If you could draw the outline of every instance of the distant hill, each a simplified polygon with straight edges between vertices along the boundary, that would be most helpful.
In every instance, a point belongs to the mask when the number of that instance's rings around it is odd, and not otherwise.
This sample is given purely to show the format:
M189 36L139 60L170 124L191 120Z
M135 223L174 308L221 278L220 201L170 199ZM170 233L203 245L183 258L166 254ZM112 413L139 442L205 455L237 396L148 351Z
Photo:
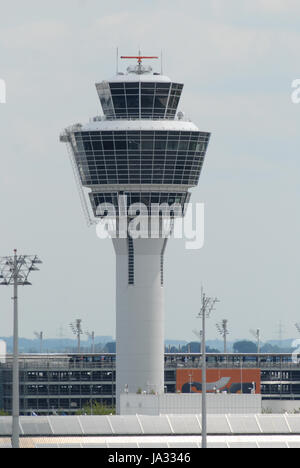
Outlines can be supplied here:
M77 353L77 340L66 338L54 338L43 340L43 353L63 353L67 352L72 353ZM282 341L274 340L270 340L261 344L261 351L271 353L292 352L291 346L294 340L287 339ZM181 351L185 352L189 349L193 352L198 352L197 339L190 342L186 340L168 339L165 342L166 351L177 352ZM40 352L40 344L39 340L35 339L19 338L19 349L21 354L35 354ZM95 339L95 352L115 352L115 340L110 336L97 336ZM207 345L209 349L223 352L223 340L207 340ZM13 337L0 337L0 339L6 342L8 354L13 352ZM91 352L92 342L86 340L81 342L81 352L86 353ZM227 341L227 348L228 352L233 352L234 341Z
M77 352L77 339L59 338L55 339L43 339L43 352L47 353ZM40 344L39 340L35 339L19 338L19 352L22 354L26 353L30 353L34 354L40 352ZM109 342L113 341L113 338L110 336L96 336L95 339L95 347L97 352L101 352L105 345ZM0 339L6 342L7 348L7 352L10 353L13 351L13 337L0 337ZM92 341L82 341L81 344L82 352L91 352Z

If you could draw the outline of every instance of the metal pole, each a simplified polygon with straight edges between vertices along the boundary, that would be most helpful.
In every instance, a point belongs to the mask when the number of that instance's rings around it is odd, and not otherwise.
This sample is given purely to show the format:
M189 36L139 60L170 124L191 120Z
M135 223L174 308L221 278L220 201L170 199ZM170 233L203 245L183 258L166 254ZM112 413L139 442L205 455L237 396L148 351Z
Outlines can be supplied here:
M18 279L17 256L17 252L15 249L14 258L13 270L14 282L14 294L13 299L14 303L13 336L13 390L12 413L13 417L12 426L12 448L19 448L19 367L18 344Z
M203 293L203 299L202 322L202 448L207 448L207 418L206 395L206 390L207 386L206 385L206 331L205 327L206 323L206 313L205 300L205 296Z
M114 404L114 372L112 369L111 376L112 380L111 395L112 399L111 400L111 407L113 410Z
M244 357L240 356L240 361L241 369L240 367L241 373L241 394L243 394L243 358Z

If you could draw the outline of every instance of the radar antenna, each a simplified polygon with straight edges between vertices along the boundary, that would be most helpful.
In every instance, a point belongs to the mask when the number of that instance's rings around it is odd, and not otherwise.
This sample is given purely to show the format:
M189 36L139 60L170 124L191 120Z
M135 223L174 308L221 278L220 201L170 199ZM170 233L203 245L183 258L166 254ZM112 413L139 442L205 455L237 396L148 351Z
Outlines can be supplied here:
M144 69L142 65L142 61L146 59L157 59L160 57L156 56L143 56L141 55L141 51L139 51L139 55L135 56L121 56L121 59L136 59L138 63L137 66L137 73L140 74L144 73Z

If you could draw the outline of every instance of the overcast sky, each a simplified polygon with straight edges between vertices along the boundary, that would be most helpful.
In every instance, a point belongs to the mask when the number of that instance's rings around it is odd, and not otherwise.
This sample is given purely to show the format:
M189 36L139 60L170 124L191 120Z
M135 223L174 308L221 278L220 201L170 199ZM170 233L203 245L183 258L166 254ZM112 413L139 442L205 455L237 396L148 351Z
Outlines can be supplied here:
M209 324L208 339L217 337L215 323L225 318L229 319L230 339L250 337L249 328L261 328L263 339L278 338L278 324L282 321L285 337L296 337L294 323L300 320L299 282L300 278L299 244L300 234L299 209L299 178L300 106L291 103L291 82L299 77L300 5L297 0L199 0L148 0L119 1L85 0L42 1L36 0L2 0L0 6L0 77L7 83L7 104L0 104L0 210L1 216L0 255L9 255L16 246L22 254L38 254L44 261L41 271L32 275L33 286L20 291L20 335L33 338L33 330L44 331L46 337L57 337L61 326L69 337L68 324L79 317L83 319L84 329L93 330L99 335L115 335L115 256L111 242L98 240L94 229L86 226L66 149L59 141L59 134L67 125L84 122L101 111L94 84L112 76L115 71L116 46L120 47L120 54L135 54L140 46L144 54L158 55L164 50L165 73L173 80L186 83L180 109L203 130L213 132L199 187L193 191L193 201L204 202L206 207L205 247L198 251L186 251L182 241L171 241L167 249L166 270L166 338L194 340L193 330L201 325L196 318L200 305L201 282L207 293L219 297L221 301ZM0 288L0 336L12 334L12 290Z

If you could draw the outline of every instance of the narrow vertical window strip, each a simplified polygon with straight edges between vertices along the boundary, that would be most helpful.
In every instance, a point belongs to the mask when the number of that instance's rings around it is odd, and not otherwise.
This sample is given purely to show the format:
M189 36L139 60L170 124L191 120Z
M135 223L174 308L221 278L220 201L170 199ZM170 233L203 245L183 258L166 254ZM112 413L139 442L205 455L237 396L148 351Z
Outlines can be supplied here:
M133 241L131 237L128 237L128 284L130 285L134 285L134 248Z

